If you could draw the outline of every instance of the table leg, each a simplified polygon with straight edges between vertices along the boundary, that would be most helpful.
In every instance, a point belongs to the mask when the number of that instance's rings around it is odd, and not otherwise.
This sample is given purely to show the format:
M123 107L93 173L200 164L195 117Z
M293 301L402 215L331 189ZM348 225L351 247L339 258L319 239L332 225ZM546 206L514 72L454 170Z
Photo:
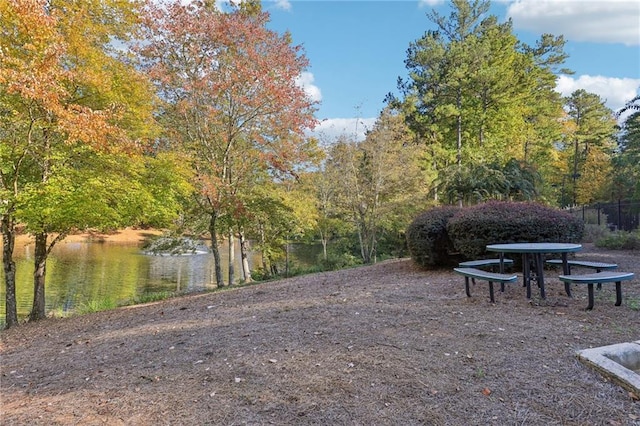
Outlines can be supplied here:
M540 294L542 299L546 298L543 270L544 267L543 262L543 257L541 253L537 253L534 255L537 278L538 285L540 289Z
M523 262L523 274L524 284L526 288L526 295L527 299L531 299L531 287L530 283L531 279L530 272L529 258L528 254L524 253L522 256Z
M504 274L504 254L505 253L501 252L499 254L499 261L500 259L499 268L499 272L502 274ZM501 282L501 292L504 292L505 288L505 283L503 282Z
M571 271L570 270L570 266L568 263L568 258L567 253L562 253L561 255L563 267L563 274L566 275L570 275ZM565 282L565 291L568 297L572 297L571 292L571 285L569 282Z
M587 310L592 310L592 309L594 305L594 293L593 286L592 282L587 284L588 288L588 305L586 309Z
M615 283L616 289L616 301L615 306L620 306L622 303L622 296L621 281L619 281Z

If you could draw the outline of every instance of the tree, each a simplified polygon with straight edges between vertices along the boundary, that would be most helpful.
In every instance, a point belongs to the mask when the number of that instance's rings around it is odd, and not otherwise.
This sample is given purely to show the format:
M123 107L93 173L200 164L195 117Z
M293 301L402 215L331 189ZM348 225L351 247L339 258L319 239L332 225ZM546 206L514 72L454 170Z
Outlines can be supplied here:
M558 73L567 74L574 74L571 70L560 67L569 56L563 51L565 42L564 36L554 36L547 34L543 34L533 47L519 42L519 50L522 54L520 68L524 73L521 84L527 89L523 92L525 96L519 100L520 104L519 113L522 117L523 125L518 133L523 135L523 144L520 158L527 167L535 167L542 176L552 175L556 168L557 150L554 143L562 137L562 126L559 118L563 116L563 102L560 94L555 90Z
M316 204L315 208L317 212L316 231L322 246L322 260L326 262L328 259L328 246L331 239L339 233L340 226L342 222L339 217L338 207L336 204L336 197L337 185L341 179L341 172L325 163L324 161L319 170L306 174L304 181L311 188L308 190Z
M55 29L55 20L44 11L44 2L37 3L22 1L5 1L0 4L0 14L2 22L0 33L2 50L0 54L0 108L2 124L0 131L1 140L0 149L1 193L2 197L0 207L2 215L3 259L6 287L6 326L11 327L18 324L15 297L15 263L13 259L16 220L15 215L16 201L26 182L37 178L36 166L28 155L31 148L29 140L23 137L33 133L28 119L32 105L37 106L39 101L56 108L58 87L55 77L56 72L55 59L63 49L62 39Z
M35 238L34 275L34 300L30 321L45 317L45 283L47 258L54 245L70 231L88 226L106 226L123 223L114 219L131 219L132 203L136 198L131 179L141 158L135 155L152 131L150 87L143 76L119 58L112 44L116 40L126 40L136 19L133 2L124 3L114 0L96 3L70 1L60 4L37 0L12 0L1 3L3 24L0 64L0 98L3 126L0 153L3 157L2 180L3 197L7 197L3 210L3 240L10 242L3 255L7 279L7 326L15 325L14 308L15 284L11 250L17 221L21 221Z
M435 132L444 134L442 140L448 145L451 141L455 141L455 161L458 166L462 164L463 137L465 132L463 107L468 100L468 89L472 70L471 47L467 41L476 37L480 30L480 18L489 10L489 2L476 0L472 3L465 0L452 0L453 10L448 19L438 14L434 11L427 16L439 27L436 31L430 30L420 39L410 45L405 63L410 73L411 82L400 82L400 89L415 107L409 115L409 122L413 124L413 129L420 134Z
M420 168L422 158L420 147L413 143L413 136L405 124L402 116L395 114L389 109L385 109L380 115L373 128L362 142L339 141L331 149L324 172L331 176L341 175L334 183L335 203L341 208L343 217L352 224L356 231L361 258L366 263L376 262L381 232L392 229L405 229L412 217L412 213L419 210L426 194L420 187L424 177Z
M487 15L490 3L485 0L452 0L452 13L446 17L433 12L427 16L438 26L410 45L405 63L409 73L409 80L399 80L399 88L404 98L387 97L390 105L403 111L411 128L426 144L426 150L438 173L453 175L450 166L454 164L461 169L466 165L471 168L496 163L502 166L512 159L524 162L526 166L544 164L561 129L556 123L561 110L560 97L554 92L555 80L554 69L567 58L562 50L564 43L563 38L543 35L535 48L522 43L513 35L511 21L499 24L495 16ZM435 182L443 182L447 177L441 176ZM434 191L437 198L438 187Z
M266 28L269 16L261 11L258 2L242 2L229 13L219 11L213 1L196 1L186 5L176 2L159 7L150 5L147 11L147 44L141 45L141 52L147 60L146 67L164 102L161 113L169 141L188 156L195 172L194 185L197 190L197 203L200 214L207 217L218 287L224 284L220 264L219 235L231 235L232 227L244 210L236 208L242 204L244 188L248 188L255 177L264 173L274 176L293 172L296 166L307 158L309 145L302 131L315 125L314 105L296 81L308 64L300 46L292 46L289 34L281 36Z
M614 135L616 130L616 123L613 117L613 112L606 107L598 95L580 89L575 91L565 99L567 111L566 132L564 142L564 154L570 165L568 169L572 183L572 201L574 206L580 203L588 203L594 200L594 195L601 193L605 184L604 180L594 178L593 170L601 169L597 176L608 176L611 158L615 145Z
M621 116L625 113L631 111L631 112L635 112L640 111L640 95L638 95L626 102L624 106L616 112L616 117L620 117Z
M627 198L636 199L640 199L640 111L633 113L626 118L623 124L617 150L613 158L613 175L609 192L614 199L623 199Z

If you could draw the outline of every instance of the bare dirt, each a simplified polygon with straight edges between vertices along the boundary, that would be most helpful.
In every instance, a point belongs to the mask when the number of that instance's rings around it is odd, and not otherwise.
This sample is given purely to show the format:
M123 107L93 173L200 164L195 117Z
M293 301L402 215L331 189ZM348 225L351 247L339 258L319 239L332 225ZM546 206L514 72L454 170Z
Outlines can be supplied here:
M587 246L576 257L618 263L620 270L636 272L636 280L623 283L623 306L614 307L615 291L611 283L596 293L595 310L585 312L587 288L574 286L574 298L567 297L554 269L547 272L547 299L526 299L522 284L508 285L505 293L496 292L496 304L489 303L487 283L478 283L467 299L462 278L449 271L422 271L409 260L386 261L372 266L305 276L65 319L50 319L1 332L1 420L3 425L267 425L640 425L640 403L634 395L577 361L576 350L640 339L640 252L608 251Z
M111 242L125 244L129 243L134 244L143 242L150 237L162 235L162 231L154 229L125 228L116 231L107 233L95 232L72 234L66 236L62 241L66 243L73 242ZM19 234L16 238L16 246L20 246L33 243L33 238L27 234ZM2 247L2 243L0 240L0 247Z

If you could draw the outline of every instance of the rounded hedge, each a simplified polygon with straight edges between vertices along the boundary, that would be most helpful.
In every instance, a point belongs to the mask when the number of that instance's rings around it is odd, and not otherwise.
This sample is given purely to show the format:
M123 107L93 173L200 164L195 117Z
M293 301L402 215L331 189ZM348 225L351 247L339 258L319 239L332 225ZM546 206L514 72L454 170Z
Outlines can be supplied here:
M581 242L584 230L583 221L568 212L531 202L504 202L492 201L463 209L448 220L447 227L448 234L456 250L460 252L465 258L474 259L483 257L486 252L486 245L491 244L527 242Z
M407 246L411 257L415 263L425 268L432 268L457 264L457 261L452 257L453 245L447 231L447 222L461 209L453 206L441 206L424 212L417 216L408 227L406 232Z

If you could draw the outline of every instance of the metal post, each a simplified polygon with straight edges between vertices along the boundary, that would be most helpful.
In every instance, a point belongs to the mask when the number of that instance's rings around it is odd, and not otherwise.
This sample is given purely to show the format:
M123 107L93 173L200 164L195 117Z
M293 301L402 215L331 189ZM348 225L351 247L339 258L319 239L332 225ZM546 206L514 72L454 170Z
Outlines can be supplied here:
M621 200L622 199L618 198L618 228L619 230L623 230L621 206Z

